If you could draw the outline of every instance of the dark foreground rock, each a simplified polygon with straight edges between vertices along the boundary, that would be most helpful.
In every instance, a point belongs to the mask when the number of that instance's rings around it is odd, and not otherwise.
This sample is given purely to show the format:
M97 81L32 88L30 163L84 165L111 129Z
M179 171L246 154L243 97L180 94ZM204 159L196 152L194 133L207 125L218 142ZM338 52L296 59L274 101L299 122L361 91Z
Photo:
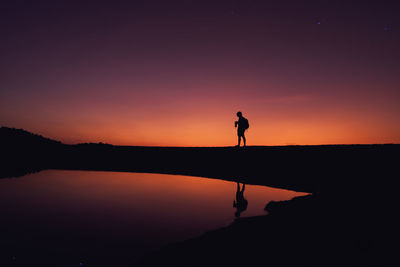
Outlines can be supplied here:
M202 236L176 244L170 245L148 255L132 266L278 266L396 266L400 263L396 254L397 230L397 222L393 213L378 212L360 207L353 211L357 207L349 203L350 199L335 200L321 195L311 195L279 203L271 203L267 205L268 215L256 217L238 219L228 227L206 233Z

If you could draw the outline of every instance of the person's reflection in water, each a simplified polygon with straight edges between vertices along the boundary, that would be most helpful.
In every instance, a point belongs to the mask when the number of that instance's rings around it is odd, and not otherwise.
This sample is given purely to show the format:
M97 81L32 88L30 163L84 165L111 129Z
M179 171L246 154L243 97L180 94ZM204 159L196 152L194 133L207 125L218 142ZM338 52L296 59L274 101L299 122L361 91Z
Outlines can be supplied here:
M241 213L247 209L248 203L248 202L244 197L245 184L243 184L242 189L241 191L240 189L240 184L241 183L237 182L237 187L236 198L236 202L234 199L233 204L233 208L234 206L237 210L235 213L236 218L240 217Z

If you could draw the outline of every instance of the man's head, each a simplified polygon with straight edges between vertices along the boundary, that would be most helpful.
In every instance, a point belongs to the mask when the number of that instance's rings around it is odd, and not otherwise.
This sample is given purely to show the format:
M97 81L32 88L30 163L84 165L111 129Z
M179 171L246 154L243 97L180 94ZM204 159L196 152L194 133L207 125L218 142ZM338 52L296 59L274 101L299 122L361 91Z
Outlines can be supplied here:
M241 116L242 118L242 113L239 111L239 113L238 111L236 115L240 118Z

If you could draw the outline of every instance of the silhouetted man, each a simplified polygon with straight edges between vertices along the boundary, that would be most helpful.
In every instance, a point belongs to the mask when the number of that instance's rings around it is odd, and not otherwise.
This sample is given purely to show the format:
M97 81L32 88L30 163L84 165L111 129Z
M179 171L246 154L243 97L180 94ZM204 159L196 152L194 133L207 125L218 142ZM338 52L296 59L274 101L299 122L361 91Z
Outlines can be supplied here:
M241 213L247 209L248 203L248 202L244 197L245 184L243 184L242 189L241 191L239 182L237 182L237 187L236 198L236 202L234 199L233 206L233 207L237 208L237 212L236 210L235 215L236 217L240 217Z
M249 128L249 124L247 119L243 117L242 113L240 111L235 114L239 117L238 121L235 121L235 127L237 127L238 143L238 145L236 146L240 147L241 139L242 137L243 139L244 146L246 146L246 139L244 134L247 129Z

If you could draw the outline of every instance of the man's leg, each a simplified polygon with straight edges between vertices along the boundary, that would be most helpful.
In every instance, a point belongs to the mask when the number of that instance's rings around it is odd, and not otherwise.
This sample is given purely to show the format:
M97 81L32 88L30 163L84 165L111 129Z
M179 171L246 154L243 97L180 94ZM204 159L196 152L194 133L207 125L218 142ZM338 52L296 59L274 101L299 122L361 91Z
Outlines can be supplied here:
M238 137L238 145L237 146L239 147L241 142L241 138L239 134Z
M241 137L243 138L244 146L246 146L246 139L244 135Z

